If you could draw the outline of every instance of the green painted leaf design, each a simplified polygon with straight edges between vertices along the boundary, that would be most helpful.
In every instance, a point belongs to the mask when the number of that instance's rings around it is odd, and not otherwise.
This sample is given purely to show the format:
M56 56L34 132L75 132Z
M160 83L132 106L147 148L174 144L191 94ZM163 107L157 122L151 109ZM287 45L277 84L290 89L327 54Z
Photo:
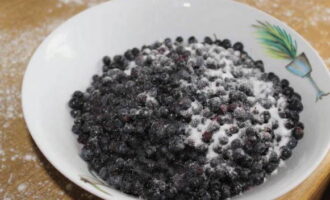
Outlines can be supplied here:
M258 36L258 40L261 42L262 46L266 49L268 54L273 57L279 59L290 59L290 60L294 59L297 55L297 43L296 41L292 39L291 35L287 33L284 29L276 25L272 25L270 24L271 23L258 21L258 24L252 26L256 28L256 32Z

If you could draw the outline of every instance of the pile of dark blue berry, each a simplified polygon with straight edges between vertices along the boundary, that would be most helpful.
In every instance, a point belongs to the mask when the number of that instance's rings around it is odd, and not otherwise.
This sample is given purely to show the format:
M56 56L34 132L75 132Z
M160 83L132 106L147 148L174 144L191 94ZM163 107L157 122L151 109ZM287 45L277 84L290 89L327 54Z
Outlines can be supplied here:
M85 92L75 91L69 103L74 123L72 130L78 137L78 141L82 144L81 157L87 162L90 169L111 186L128 194L151 200L173 199L178 200L217 200L232 197L256 185L262 184L267 176L274 172L283 161L291 157L292 149L296 147L297 141L303 137L304 126L299 120L299 114L303 109L300 95L295 92L287 80L281 79L273 73L265 73L262 61L254 61L244 50L243 44L239 42L232 45L229 39L217 40L206 37L203 42L198 42L194 36L185 41L181 36L173 41L169 38L151 45L128 50L122 55L117 55L111 58L107 56L103 58L103 74L93 76L92 85Z

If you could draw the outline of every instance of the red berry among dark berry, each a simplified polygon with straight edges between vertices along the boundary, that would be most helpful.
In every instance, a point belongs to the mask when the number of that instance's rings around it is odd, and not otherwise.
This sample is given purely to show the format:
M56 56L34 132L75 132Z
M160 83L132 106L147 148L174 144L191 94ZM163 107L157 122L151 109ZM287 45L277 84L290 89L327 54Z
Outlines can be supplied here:
M204 132L202 136L202 140L207 143L211 142L213 134L214 133L209 132L205 131L207 132Z
M302 122L298 122L297 127L301 127L299 128L304 129L304 124Z
M294 137L295 138L298 140L302 139L304 135L304 132L302 128L301 127L297 127L293 130L292 134Z

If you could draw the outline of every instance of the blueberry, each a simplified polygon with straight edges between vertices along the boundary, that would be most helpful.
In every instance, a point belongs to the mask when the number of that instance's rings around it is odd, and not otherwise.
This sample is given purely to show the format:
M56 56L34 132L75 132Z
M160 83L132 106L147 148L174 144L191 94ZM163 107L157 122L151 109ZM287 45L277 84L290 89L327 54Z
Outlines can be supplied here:
M294 123L298 123L300 118L298 112L294 111L288 113L288 118L292 120Z
M302 139L304 135L304 132L302 128L301 127L298 127L294 128L294 129L292 133L293 137L298 140Z
M292 121L288 121L285 123L285 127L288 129L290 129L294 128L294 125Z
M115 57L114 55L113 61L120 66L124 65L124 57L120 55L116 55Z
M302 98L301 97L298 93L293 93L292 98L295 98L301 101Z
M228 137L224 136L219 138L219 143L222 145L226 145L229 141Z
M282 138L281 135L277 135L276 137L276 141L279 142L280 142Z
M262 99L260 103L261 103L262 106L266 109L270 109L272 106L272 102L268 99Z
M237 126L232 126L232 128L231 126L229 130L231 134L235 134L239 132L239 130Z
M252 179L255 185L259 185L263 183L264 182L265 174L261 172L260 173L256 173L252 175Z
M267 152L268 148L264 142L258 142L255 146L254 148L255 152L256 153L261 155L265 155Z
M281 82L281 87L284 89L288 87L289 87L289 81L286 79L282 79Z
M124 55L127 60L132 61L134 58L135 57L131 50L127 50Z
M242 147L242 143L240 139L234 139L231 143L231 148L233 149L237 149Z
M84 161L89 161L93 158L93 154L91 149L90 149L85 146L84 146L81 151L81 155L82 159L86 160Z
M239 161L243 159L245 156L244 150L240 148L238 148L234 150L233 153L233 158L235 161Z
M281 153L281 159L286 160L291 157L292 153L291 149L288 147L284 146L283 148L282 146Z
M264 70L264 65L263 61L259 60L258 61L254 61L256 62L254 63L256 68L260 70L262 72L264 72L265 68Z
M233 154L232 150L228 149L224 149L226 150L223 150L223 154L222 154L224 159L228 160L231 159L232 159L233 155Z
M161 45L162 44L158 41L156 41L152 46L153 49L158 49Z
M233 195L237 195L241 193L242 191L242 187L240 183L234 183L231 189L231 194Z
M223 186L222 184L221 190L221 194L223 199L229 198L231 195L230 187L229 186L224 184Z
M72 127L72 132L78 135L82 133L82 131L80 129L80 125L74 124Z
M272 72L268 73L268 80L272 81L276 86L280 81L279 77L277 75Z
M153 59L152 58L148 56L145 60L144 63L146 66L151 66L153 62Z
M80 116L81 115L81 111L79 110L71 110L70 113L73 118L76 118Z
M106 66L110 66L111 62L111 58L108 56L104 56L102 60L104 65Z
M246 132L246 135L249 136L255 136L256 134L256 130L255 132L254 128L250 127L248 127L245 132Z
M243 122L247 120L248 118L248 114L244 109L238 108L236 109L235 110L233 114L236 120Z
M242 84L242 85L239 86L239 90L243 92L248 96L253 96L253 93L250 87L247 85Z
M289 104L289 108L298 112L301 112L303 109L303 103L302 105L301 101L296 101L295 103Z
M304 130L304 124L302 122L298 122L297 124L297 128L298 127Z
M209 45L213 44L213 42L211 38L207 36L207 37L204 38L204 43L209 44Z
M275 130L279 127L279 125L278 121L273 121L272 124L272 129Z
M183 38L180 36L179 35L176 39L176 42L181 43L183 42Z
M271 152L269 158L269 162L278 163L280 162L278 155L274 152Z
M290 97L293 93L294 92L292 88L288 86L289 87L287 87L283 90L283 94L287 96L288 97Z
M69 102L69 107L73 109L81 109L81 108L83 105L84 104L82 100L77 98L72 98Z
M214 45L215 44L219 46L221 46L221 40L217 39L214 41Z
M210 110L213 112L217 112L221 109L219 109L221 104L221 99L218 97L213 97L215 98L211 98L208 103L209 105Z
M231 46L231 41L229 39L225 39L221 42L221 46L225 48L226 49L230 48Z
M133 56L136 57L140 54L140 50L137 48L133 48L132 51Z
M193 36L192 36L188 38L188 43L190 44L194 43L197 43L197 39Z
M290 149L294 149L297 145L298 141L293 137L291 137L287 145Z
M269 174L276 170L278 168L279 164L277 163L272 162L268 163L265 167L265 171Z
M243 51L244 47L242 43L241 42L237 42L233 45L233 49L239 51Z
M261 114L262 120L263 118L264 123L268 123L270 118L271 118L271 114L267 111L263 111Z

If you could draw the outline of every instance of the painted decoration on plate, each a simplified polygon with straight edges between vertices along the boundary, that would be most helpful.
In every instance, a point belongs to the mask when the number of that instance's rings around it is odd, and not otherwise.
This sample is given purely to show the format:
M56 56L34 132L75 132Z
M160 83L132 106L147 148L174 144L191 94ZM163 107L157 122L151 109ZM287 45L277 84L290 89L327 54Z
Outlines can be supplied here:
M284 29L277 25L273 25L267 22L258 21L258 23L252 26L257 30L258 39L266 50L268 55L274 58L279 59L284 59L289 61L289 64L286 65L286 69L293 74L300 77L308 80L314 89L316 93L316 101L320 100L323 97L329 95L330 93L326 93L322 91L314 80L311 75L312 71L312 67L307 57L304 52L298 55L297 50L297 43Z

